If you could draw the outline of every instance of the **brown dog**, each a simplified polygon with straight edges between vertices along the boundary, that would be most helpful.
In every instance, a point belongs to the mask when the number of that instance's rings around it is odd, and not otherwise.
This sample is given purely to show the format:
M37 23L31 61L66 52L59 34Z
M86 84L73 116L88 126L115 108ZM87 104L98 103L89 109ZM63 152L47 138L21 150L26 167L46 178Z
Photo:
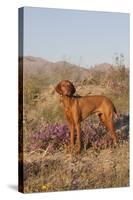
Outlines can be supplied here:
M117 114L115 107L111 100L104 96L99 95L95 96L91 96L77 97L72 95L76 92L74 85L69 81L67 80L63 80L55 87L56 92L60 94L61 96L61 101L63 102L65 115L70 129L70 140L71 150L73 149L74 145L74 130L76 127L77 135L77 143L78 151L79 153L81 148L80 135L80 122L86 118L87 118L89 114L96 113L99 117L100 120L110 132L114 143L116 144L117 140L115 131L113 123L113 113Z

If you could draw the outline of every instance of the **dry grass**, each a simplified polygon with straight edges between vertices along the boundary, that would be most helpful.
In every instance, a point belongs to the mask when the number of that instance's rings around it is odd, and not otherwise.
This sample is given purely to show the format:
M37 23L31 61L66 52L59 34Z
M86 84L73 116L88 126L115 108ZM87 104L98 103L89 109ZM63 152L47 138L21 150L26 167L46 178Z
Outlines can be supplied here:
M70 190L83 189L96 188L119 187L124 187L129 185L129 145L128 141L122 143L115 148L109 148L102 150L94 150L92 147L86 150L83 149L80 155L75 154L71 155L67 154L65 146L63 149L59 149L52 154L48 154L47 149L44 150L40 149L31 152L29 148L31 142L30 138L33 131L38 129L47 122L52 124L57 122L62 124L65 121L62 107L59 101L59 97L54 90L55 83L53 79L62 79L59 74L55 74L54 78L52 75L53 84L49 85L50 79L45 73L45 79L43 75L34 74L34 76L25 76L24 83L24 122L23 120L24 132L24 180L24 192L44 192L53 191ZM128 73L127 78L123 83L119 81L119 74L114 71L103 73L93 71L86 77L85 81L78 80L77 76L71 78L76 86L77 94L82 95L105 95L112 99L119 113L127 114L129 113L128 106ZM115 79L116 81L116 88L109 84ZM67 78L69 75L64 72L63 79ZM121 127L128 125L128 120L125 125L122 121ZM125 89L121 88L122 83ZM96 119L92 117L94 123ZM82 74L82 70L81 72L78 74ZM121 129L119 133L122 133Z
M81 155L72 154L74 155L66 154L66 150L60 151L55 152L53 155L49 155L45 152L34 152L31 154L25 154L24 164L24 192L31 192L56 191L82 189L98 188L117 187L125 187L129 186L129 149L128 142L124 142L126 143L120 145L115 148L111 148L103 150L98 152L91 148L86 151L82 151Z

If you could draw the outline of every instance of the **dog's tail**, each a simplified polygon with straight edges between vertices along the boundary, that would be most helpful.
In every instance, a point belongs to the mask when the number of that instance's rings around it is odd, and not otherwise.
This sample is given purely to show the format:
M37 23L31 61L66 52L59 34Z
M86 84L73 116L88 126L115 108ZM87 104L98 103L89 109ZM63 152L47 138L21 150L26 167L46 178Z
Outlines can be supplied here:
M120 115L119 114L116 109L114 105L113 106L114 112L117 119L118 119Z

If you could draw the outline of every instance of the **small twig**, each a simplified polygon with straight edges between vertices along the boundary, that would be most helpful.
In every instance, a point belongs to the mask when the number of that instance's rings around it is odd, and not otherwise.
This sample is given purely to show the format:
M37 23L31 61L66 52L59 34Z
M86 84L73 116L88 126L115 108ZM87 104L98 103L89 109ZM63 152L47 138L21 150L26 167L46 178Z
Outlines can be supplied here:
M32 151L29 153L30 155L35 153L39 151L41 152L45 152L43 153L47 152L48 147L46 150L40 149L39 149Z
M42 160L48 151L49 147L49 145L44 152L44 150L43 149L44 154L43 152L42 158Z

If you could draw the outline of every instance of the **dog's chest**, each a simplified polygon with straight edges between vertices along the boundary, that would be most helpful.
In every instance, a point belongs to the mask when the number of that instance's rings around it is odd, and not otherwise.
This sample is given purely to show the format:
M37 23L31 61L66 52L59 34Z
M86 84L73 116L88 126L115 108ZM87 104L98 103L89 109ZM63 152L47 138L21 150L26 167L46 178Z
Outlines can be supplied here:
M67 107L64 109L65 113L65 114L67 118L71 118L72 116L71 110Z
M71 109L67 108L65 108L64 111L67 122L68 121L71 123L73 123L73 119Z

